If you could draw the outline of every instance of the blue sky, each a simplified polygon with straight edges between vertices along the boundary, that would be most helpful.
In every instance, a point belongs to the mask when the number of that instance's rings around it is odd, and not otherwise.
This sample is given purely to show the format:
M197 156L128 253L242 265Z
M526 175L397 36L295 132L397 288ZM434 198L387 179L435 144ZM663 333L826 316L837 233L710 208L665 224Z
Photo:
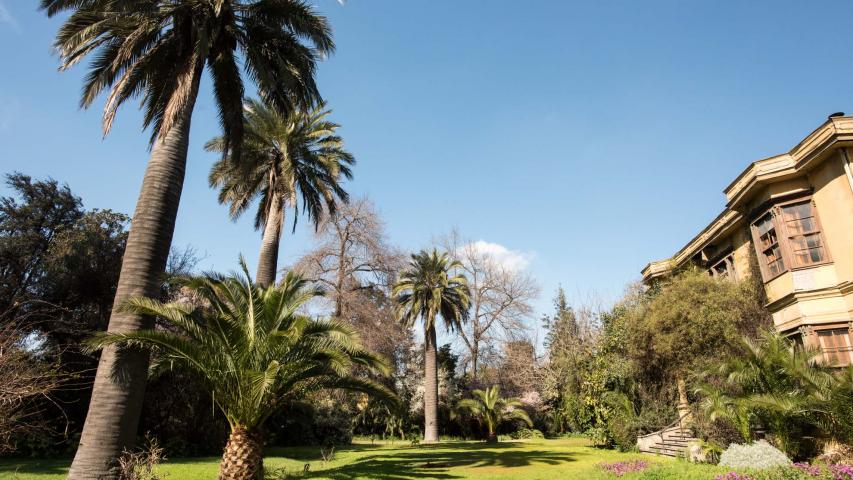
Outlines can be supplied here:
M528 268L539 278L543 292L538 311L550 310L551 293L560 283L575 297L616 298L649 260L668 257L717 215L725 202L721 191L750 161L786 151L836 110L853 112L852 3L843 1L569 1L351 0L343 6L332 0L315 0L333 24L339 51L321 66L318 81L351 150L359 161L350 191L371 197L385 218L391 240L405 249L418 249L455 226L467 237L503 245L532 259ZM52 177L69 184L88 206L132 213L147 158L147 137L134 104L126 105L106 140L100 134L101 102L87 112L77 108L84 67L60 74L50 44L60 19L46 19L29 0L0 0L0 170ZM194 116L187 177L174 244L191 244L207 255L202 267L223 270L232 269L240 252L254 265L260 240L249 218L232 224L205 181L213 157L200 147L218 131L209 88L204 87ZM310 236L302 229L282 243L285 262L309 248Z

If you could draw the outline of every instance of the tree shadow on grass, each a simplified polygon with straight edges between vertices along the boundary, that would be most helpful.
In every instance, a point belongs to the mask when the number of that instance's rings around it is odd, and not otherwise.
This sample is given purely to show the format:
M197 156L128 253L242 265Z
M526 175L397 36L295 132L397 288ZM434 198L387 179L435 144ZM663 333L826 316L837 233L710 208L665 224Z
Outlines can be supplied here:
M6 475L10 478L15 478L16 474L24 475L27 474L57 475L62 474L67 474L68 468L70 464L70 459L30 459L0 458L0 478L7 478Z
M408 448L399 450L385 449L378 450L373 454L367 454L362 458L352 463L338 467L309 473L306 478L330 478L336 480L342 480L356 478L368 478L380 480L449 479L465 478L461 475L450 471L451 468L468 467L482 467L505 468L520 467L537 464L556 465L576 460L569 453L543 450L525 450L519 445L510 443L497 445L462 443L443 443L436 445L425 445L416 449Z

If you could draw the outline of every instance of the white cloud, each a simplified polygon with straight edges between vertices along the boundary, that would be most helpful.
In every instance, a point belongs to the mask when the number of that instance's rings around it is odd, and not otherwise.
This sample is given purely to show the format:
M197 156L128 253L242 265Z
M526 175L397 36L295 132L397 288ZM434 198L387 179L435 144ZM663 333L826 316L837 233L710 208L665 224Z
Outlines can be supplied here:
M483 240L479 240L463 247L464 248L471 248L481 255L487 256L499 263L508 270L519 271L526 269L535 256L535 252L524 252L510 249L500 244L488 242Z
M2 1L0 1L0 25L5 24L9 26L15 32L20 34L22 31L20 26L17 21Z

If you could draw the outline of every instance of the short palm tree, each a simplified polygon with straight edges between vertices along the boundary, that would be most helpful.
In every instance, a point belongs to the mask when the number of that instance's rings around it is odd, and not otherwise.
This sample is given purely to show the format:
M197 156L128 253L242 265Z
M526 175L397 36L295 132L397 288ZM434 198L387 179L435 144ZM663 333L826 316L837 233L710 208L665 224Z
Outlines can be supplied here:
M110 346L135 347L152 350L162 364L186 369L196 375L209 390L215 403L230 423L231 433L222 458L219 478L223 480L244 480L262 478L262 440L259 427L284 402L301 398L318 389L337 388L360 391L394 402L396 397L388 389L369 379L351 376L352 367L358 365L370 373L387 371L385 361L362 347L355 330L335 320L315 320L297 312L305 303L321 293L296 274L288 273L278 286L264 287L254 285L244 264L242 276L233 275L226 277L213 274L183 279L183 286L199 300L191 304L179 302L164 303L148 298L132 298L121 308L135 314L161 317L173 328L166 330L150 329L124 333L103 333L89 340L94 349Z
M778 333L767 333L758 340L744 338L742 354L728 359L704 372L702 377L718 381L701 383L697 390L701 400L699 404L700 410L708 420L727 419L735 425L745 440L751 441L754 428L759 427L768 430L788 453L797 454L805 438L816 438L828 445L837 441L846 442L853 440L850 416L853 408L853 366L842 369L833 368L822 363L820 349L796 346Z
M157 295L170 247L185 174L191 119L205 68L209 75L225 142L231 155L238 158L242 137L243 70L257 87L259 95L282 112L309 107L320 100L314 77L318 58L334 50L328 21L302 0L41 0L40 7L50 16L66 14L54 42L63 71L91 57L91 67L85 80L80 105L88 108L100 94L108 91L103 119L104 134L110 130L119 107L131 99L140 98L144 115L143 126L151 128L151 151L128 238L114 305L121 305L127 298ZM110 347L101 356L88 415L69 479L115 479L118 474L117 457L134 440L144 391L148 354L131 351L119 355ZM128 332L151 327L153 320L114 308L109 323L109 331Z
M502 423L512 420L520 420L532 427L532 422L526 411L522 409L523 404L520 400L513 398L500 398L500 387L496 385L483 390L476 389L472 391L473 398L463 399L458 402L457 408L461 410L467 410L479 420L487 429L487 441L491 443L497 442L497 429Z
M351 167L355 162L353 157L344 147L342 138L335 133L339 125L326 120L331 111L326 109L324 103L307 111L295 110L285 114L259 101L249 100L244 113L244 142L239 162L227 155L215 164L209 176L210 186L220 189L219 202L229 204L231 219L236 219L260 196L260 201L255 217L255 227L263 230L256 281L262 285L272 284L275 279L281 232L287 206L294 209L294 229L300 208L317 227L325 207L331 215L336 211L336 200L348 201L348 195L339 183L342 177L352 179ZM228 143L226 137L219 137L209 141L205 148L209 151L228 152Z
M457 273L461 267L460 262L451 259L449 255L434 249L430 252L424 251L412 255L408 267L401 272L392 292L397 306L397 315L401 322L411 329L419 319L423 320L425 353L424 358L424 415L425 419L424 442L438 442L438 423L437 416L438 398L436 332L435 325L440 316L445 326L450 332L460 327L462 322L467 320L470 301L470 294L466 277L462 274Z

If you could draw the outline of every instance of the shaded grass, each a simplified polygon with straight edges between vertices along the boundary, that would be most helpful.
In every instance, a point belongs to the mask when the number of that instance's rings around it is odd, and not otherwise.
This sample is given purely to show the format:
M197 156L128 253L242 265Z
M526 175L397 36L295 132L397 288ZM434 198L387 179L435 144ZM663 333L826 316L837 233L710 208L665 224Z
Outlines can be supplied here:
M566 439L517 441L491 445L480 442L445 442L435 445L412 446L401 442L394 444L365 442L339 448L330 462L323 462L318 447L274 448L266 452L265 465L268 469L290 474L297 478L342 480L357 479L400 480L429 479L444 480L465 479L524 480L542 480L558 478L601 479L614 479L597 468L597 463L642 458L651 461L657 478L712 478L717 468L692 465L668 459L590 448L585 439L568 438ZM0 480L59 480L65 478L69 460L0 459ZM219 457L170 459L161 466L161 472L173 480L207 480L216 479ZM641 478L645 476L629 475L621 478ZM308 472L303 474L307 464Z

